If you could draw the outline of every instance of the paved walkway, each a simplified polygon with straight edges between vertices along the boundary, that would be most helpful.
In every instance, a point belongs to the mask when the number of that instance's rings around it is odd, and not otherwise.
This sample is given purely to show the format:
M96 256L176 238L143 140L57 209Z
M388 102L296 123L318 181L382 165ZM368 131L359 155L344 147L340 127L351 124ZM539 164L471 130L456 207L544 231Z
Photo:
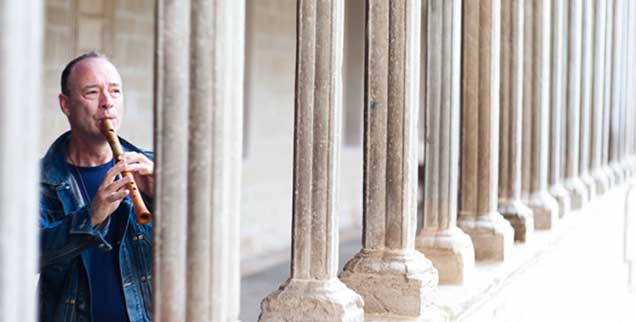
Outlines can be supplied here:
M595 205L591 206L584 214L573 214L565 220L574 223L576 227L564 236L563 242L535 265L532 274L527 274L515 284L523 290L518 302L508 307L518 313L511 322L536 322L591 321L632 322L636 321L636 294L628 293L625 286L627 277L626 268L623 262L623 219L622 211L624 190L614 192ZM257 322L261 300L281 285L289 277L289 262L284 262L252 275L246 276L242 279L241 310L241 322ZM340 271L346 261L360 250L361 244L359 240L340 243ZM537 238L541 234L551 234L548 232L537 232ZM485 264L480 264L479 269L484 270ZM448 291L449 287L442 289Z
M290 265L289 260L287 262L277 265L256 274L244 277L242 280L241 299L241 312L240 316L241 322L257 322L260 311L260 303L263 298L276 289L289 277ZM340 256L339 263L340 267L339 271L342 271L342 266L361 249L361 244L360 239L356 240L344 242L340 244Z

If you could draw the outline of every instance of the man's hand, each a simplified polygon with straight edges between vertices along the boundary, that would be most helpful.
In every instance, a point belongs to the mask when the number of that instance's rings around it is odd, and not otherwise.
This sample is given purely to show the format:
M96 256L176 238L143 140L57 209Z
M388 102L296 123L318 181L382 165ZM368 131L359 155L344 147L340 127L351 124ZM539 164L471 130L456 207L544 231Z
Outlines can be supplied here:
M115 177L123 171L126 167L126 163L123 161L119 161L107 172L102 182L98 188L92 201L91 208L91 224L94 227L101 223L117 209L121 202L129 193L129 191L126 186L130 181L130 179L125 177L119 180L115 181Z
M150 198L154 198L154 163L142 153L134 152L126 152L119 157L119 160L124 160L127 165L126 170L133 174L134 179L141 192Z

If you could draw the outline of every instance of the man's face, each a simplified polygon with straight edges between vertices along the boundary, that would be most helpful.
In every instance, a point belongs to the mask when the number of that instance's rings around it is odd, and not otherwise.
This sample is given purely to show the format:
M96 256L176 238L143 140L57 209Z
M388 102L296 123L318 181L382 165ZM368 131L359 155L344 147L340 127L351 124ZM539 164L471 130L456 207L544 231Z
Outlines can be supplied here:
M114 66L104 58L88 58L79 62L73 67L68 80L69 95L59 94L59 100L62 111L68 117L73 135L78 135L87 140L96 141L104 140L99 127L101 122L105 118L111 119L115 129L119 128L124 113L122 83L120 75Z

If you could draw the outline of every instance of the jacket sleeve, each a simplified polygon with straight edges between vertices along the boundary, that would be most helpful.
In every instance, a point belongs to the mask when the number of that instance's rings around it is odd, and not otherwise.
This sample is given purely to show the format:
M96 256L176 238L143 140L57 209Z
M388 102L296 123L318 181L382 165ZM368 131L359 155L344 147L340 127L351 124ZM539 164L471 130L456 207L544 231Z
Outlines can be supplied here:
M108 230L110 222L110 217L101 224L96 227L92 227L91 222L90 206L85 206L65 215L60 202L52 193L40 192L40 216L39 220L40 228L40 267L42 268L58 261L67 261L74 257L79 255L82 251L91 246L98 245L105 250L109 250L113 248L104 238Z

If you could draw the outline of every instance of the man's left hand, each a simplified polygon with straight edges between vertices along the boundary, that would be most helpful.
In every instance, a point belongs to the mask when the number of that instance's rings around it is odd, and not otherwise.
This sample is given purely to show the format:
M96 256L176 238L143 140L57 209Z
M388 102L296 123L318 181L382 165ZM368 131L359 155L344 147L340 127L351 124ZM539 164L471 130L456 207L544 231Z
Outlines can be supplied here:
M120 160L124 160L126 163L126 170L133 174L134 179L141 192L150 198L154 198L154 163L142 153L134 152L126 152L119 157Z

